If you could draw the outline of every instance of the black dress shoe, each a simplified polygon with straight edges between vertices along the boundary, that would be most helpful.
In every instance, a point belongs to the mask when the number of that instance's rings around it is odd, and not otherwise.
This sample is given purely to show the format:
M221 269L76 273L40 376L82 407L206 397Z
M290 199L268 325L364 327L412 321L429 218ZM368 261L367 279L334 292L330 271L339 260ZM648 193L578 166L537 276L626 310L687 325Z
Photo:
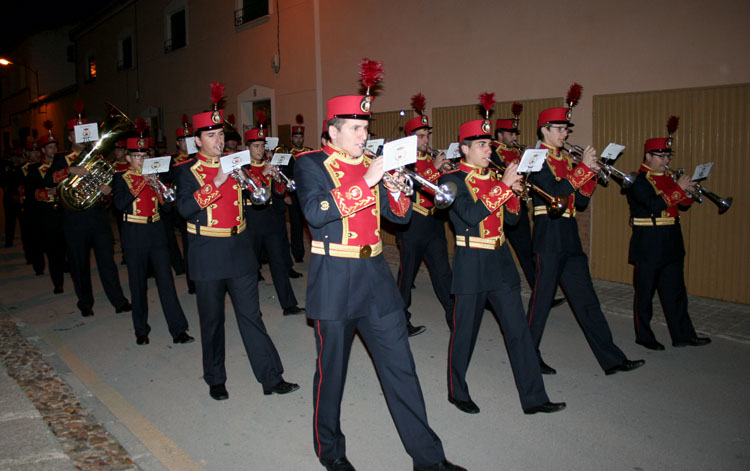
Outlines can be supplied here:
M433 465L426 467L414 467L414 471L466 471L466 468L453 464L446 460Z
M284 316L301 314L306 312L306 310L295 305L295 306L288 308L284 308L283 310L283 314Z
M696 337L691 339L683 341L677 341L673 342L673 347L697 346L702 346L711 343L711 339L706 337Z
M333 459L328 459L320 458L319 460L321 464L325 467L327 471L356 471L352 464L348 460L345 456L339 458Z
M541 358L540 360L540 369L542 374L547 375L554 375L556 374L556 370L550 366L545 363Z
M148 344L150 343L149 338L147 335L142 335L144 336L137 336L136 341L137 345L141 345Z
M559 298L553 299L551 306L551 308L557 307L565 303L566 302L566 298L562 297L563 298Z
M449 402L453 404L461 411L470 414L476 414L480 412L479 407L470 399L467 401L458 400L450 396L448 398Z
M265 281L265 279L261 272L260 271L259 269L258 274L258 281Z
M290 268L288 274L289 278L295 279L298 278L303 277L303 274L294 270L293 268Z
M56 286L54 289L53 294L60 294L64 292L64 290L63 286Z
M645 360L636 360L634 361L626 359L623 363L614 367L608 369L604 371L606 375L612 375L618 372L625 372L633 370L639 368L645 364Z
M524 410L524 414L529 415L539 413L552 413L560 411L566 408L566 403L562 402L558 403L554 403L549 401L545 403L538 406L532 407Z
M295 262L298 263L304 263L304 259L302 257L298 258L295 257Z
M665 349L664 345L655 340L653 341L642 341L636 340L636 342L635 343L640 345L648 349L658 351L665 350Z
M224 384L219 384L217 385L211 385L209 395L214 399L218 401L225 400L229 398L228 392Z
M88 309L82 309L81 312L82 316L85 317L89 317L94 315L94 313L92 309L90 308Z
M194 342L195 339L191 336L185 331L183 331L183 332L179 334L173 339L173 343L176 344L185 344Z
M294 383L285 382L283 379L273 387L267 389L264 387L263 389L264 395L271 395L272 393L281 394L279 395L290 393L299 389L299 385Z
M116 308L116 313L120 314L118 313L128 312L132 311L132 304L129 302L124 303L126 304L119 306L121 307Z
M415 326L408 322L407 324L408 336L411 337L418 335L422 333L426 330L426 327L422 326Z
M189 282L191 283L188 283L188 294L195 294L196 290L195 285L193 282Z

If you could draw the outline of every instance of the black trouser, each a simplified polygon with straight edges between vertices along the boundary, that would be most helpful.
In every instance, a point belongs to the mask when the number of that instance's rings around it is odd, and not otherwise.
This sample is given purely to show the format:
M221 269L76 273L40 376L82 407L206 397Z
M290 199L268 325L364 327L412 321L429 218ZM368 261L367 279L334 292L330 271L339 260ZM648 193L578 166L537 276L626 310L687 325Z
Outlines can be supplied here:
M653 313L652 302L654 294L658 292L671 338L673 342L685 341L696 337L696 333L688 313L687 293L684 281L684 259L663 263L645 262L638 262L634 264L633 283L635 289L634 300L634 322L636 341L644 343L655 342L656 338L650 326Z
M350 352L355 331L358 330L374 363L389 410L407 453L412 457L415 468L433 465L445 459L444 452L440 440L428 424L423 396L409 345L403 312L399 310L382 316L374 314L363 317L339 321L329 320L314 320L316 346L318 358L313 386L313 432L314 448L319 458L334 459L346 455L345 438L340 427L340 409Z
M298 302L293 291L289 277L289 270L291 267L291 260L289 256L289 251L286 231L280 232L261 232L256 230L256 228L251 228L249 233L252 249L251 256L259 260L261 253L265 250L269 258L269 265L274 286L282 309L286 309L296 306Z
M171 211L160 210L161 218L166 236L167 246L170 263L176 274L181 274L186 272L186 264L178 245L175 233L175 227L176 209L172 208Z
M414 213L407 231L398 233L400 256L400 265L397 280L399 291L404 302L407 322L412 318L409 309L411 302L411 293L413 284L423 259L427 266L435 294L443 307L447 326L452 327L452 319L453 301L450 294L452 277L452 272L450 267L444 228L444 221L433 216L424 216L420 214Z
M15 237L16 221L19 216L19 206L9 195L4 195L5 226L5 246L8 247L12 246Z
M255 377L266 388L270 388L282 381L283 367L277 351L268 333L262 320L259 306L257 280L257 272L242 276L228 279L201 281L195 280L197 303L200 321L204 379L208 385L224 384L227 378L225 367L225 295L229 292L241 337Z
M19 213L19 225L21 233L21 237L22 245L26 262L31 264L37 274L44 271L44 262L43 255L40 249L33 239L33 231L34 219L31 211L24 207L22 207Z
M536 281L529 300L528 318L531 334L540 359L539 347L556 289L559 283L562 286L564 293L592 351L603 370L622 364L626 359L624 353L614 344L609 326L604 316L597 296L594 289L588 265L588 260L585 254L571 254L562 252L536 253Z
M93 308L94 301L91 281L90 254L92 247L103 288L108 299L115 308L120 308L129 302L123 293L116 265L114 261L113 236L105 210L101 208L94 208L76 213L67 210L64 216L64 229L70 267L70 272L78 299L78 308L83 311Z
M63 288L64 282L64 275L66 260L66 249L65 236L63 230L63 216L61 211L50 208L39 213L41 216L37 224L38 230L34 230L41 237L40 244L43 252L47 257L50 277L55 288Z
M503 229L505 234L513 249L530 288L533 288L535 281L535 269L532 250L532 236L530 223L525 203L521 203L521 208L519 221L516 225L504 224Z
M127 266L133 310L132 314L135 336L147 336L151 329L148 323L147 274L149 263L153 270L163 314L166 320L169 331L173 339L188 329L188 324L178 299L173 280L168 251L166 246L140 247L128 246L128 255Z
M448 383L449 395L455 399L463 401L470 400L469 390L465 380L470 361L475 346L485 307L488 301L502 330L507 351L523 410L549 402L542 378L538 360L525 316L519 289L499 289L494 291L465 294L455 294L455 306L453 314L453 330L450 338L448 360Z
M304 230L304 218L296 192L290 193L292 204L287 207L289 216L290 228L290 245L291 253L295 261L300 262L304 259L305 252L303 232Z

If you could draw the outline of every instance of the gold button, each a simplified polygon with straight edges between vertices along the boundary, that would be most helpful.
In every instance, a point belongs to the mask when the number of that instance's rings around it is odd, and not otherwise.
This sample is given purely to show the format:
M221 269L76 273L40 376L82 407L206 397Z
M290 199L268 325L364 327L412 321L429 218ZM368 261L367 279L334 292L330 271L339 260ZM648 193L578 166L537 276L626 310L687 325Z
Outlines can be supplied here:
M360 258L368 258L370 257L372 253L372 249L370 245L365 245L360 248Z

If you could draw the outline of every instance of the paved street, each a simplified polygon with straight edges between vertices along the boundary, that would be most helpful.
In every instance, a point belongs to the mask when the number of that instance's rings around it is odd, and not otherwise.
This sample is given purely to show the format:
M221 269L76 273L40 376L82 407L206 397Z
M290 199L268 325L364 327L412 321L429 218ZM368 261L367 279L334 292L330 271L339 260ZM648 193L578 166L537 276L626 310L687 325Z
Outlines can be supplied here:
M283 317L266 267L260 289L263 318L284 362L286 379L300 384L301 390L285 396L265 396L251 372L227 298L227 361L229 401L213 401L202 378L200 343L173 345L160 309L154 282L150 280L151 344L137 347L129 314L116 314L102 292L95 267L92 271L96 300L93 318L80 317L69 276L62 295L54 295L48 275L36 277L24 262L20 247L0 250L0 344L2 356L0 416L0 470L94 469L191 470L320 470L312 446L312 384L315 356L313 333L301 316ZM654 353L634 344L630 313L632 287L613 283L595 282L616 342L631 359L645 358L647 364L639 370L606 377L596 363L567 304L552 311L541 347L546 361L559 372L544 379L552 401L567 401L568 409L555 415L523 415L498 326L489 313L485 316L467 379L480 414L466 416L446 401L446 365L448 330L425 271L417 277L412 322L428 326L425 333L410 340L432 427L442 439L448 459L472 470L750 470L750 381L750 306L690 297L691 314L698 330L712 337L714 343L702 348L672 348L663 322L654 328L666 351ZM374 369L362 343L355 340L342 407L342 428L347 437L347 455L358 470L410 470L412 461L404 451L387 410ZM175 281L193 336L199 336L195 298L188 294L184 276ZM291 281L300 304L304 305L306 277ZM33 450L18 445L18 433L35 436ZM390 246L385 253L395 272L398 253ZM69 412L76 433L70 433L60 410ZM119 267L125 293L129 292L125 267ZM69 437L79 438L86 445L71 446ZM44 404L45 400L59 403L58 411ZM307 276L307 264L295 266Z

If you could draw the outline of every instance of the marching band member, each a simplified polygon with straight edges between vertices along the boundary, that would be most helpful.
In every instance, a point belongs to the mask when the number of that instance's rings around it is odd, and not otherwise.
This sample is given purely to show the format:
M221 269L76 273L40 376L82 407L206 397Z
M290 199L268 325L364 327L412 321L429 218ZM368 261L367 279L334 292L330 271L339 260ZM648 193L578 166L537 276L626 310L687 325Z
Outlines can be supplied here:
M250 129L245 132L245 145L251 154L250 177L262 186L269 188L271 196L266 204L252 204L251 198L245 197L245 211L249 226L248 230L254 259L258 261L264 250L268 255L270 271L276 293L284 315L304 314L305 309L299 307L288 276L291 265L286 224L284 199L286 191L286 187L273 178L274 166L264 160L266 130L263 126L266 116L259 111L259 119L260 127Z
M150 262L155 279L162 309L174 344L192 343L195 339L187 334L188 324L178 299L171 270L166 237L159 211L160 206L165 204L162 193L155 190L157 175L141 175L144 158L148 158L146 139L142 137L127 139L127 154L125 158L130 167L127 171L116 173L113 180L114 204L122 215L123 224L121 230L122 245L127 251L128 257L127 270L133 305L132 316L137 345L148 344L150 328L148 321L147 274Z
M684 243L679 220L679 210L688 210L694 200L685 192L695 190L695 183L690 181L690 175L682 175L675 182L668 167L672 154L672 135L677 129L678 117L672 115L667 126L670 137L648 139L645 143L643 161L634 184L626 193L630 208L632 232L629 250L629 263L633 265L634 305L634 323L636 342L649 350L664 350L664 345L657 341L650 324L652 317L652 302L654 294L658 291L672 341L673 347L700 346L710 343L710 338L697 336L688 313L687 293L684 281Z
M209 395L216 400L226 400L229 396L226 387L224 320L226 292L230 294L241 336L256 379L262 384L264 394L285 394L299 389L298 385L284 381L282 363L262 320L259 306L256 258L251 257L252 246L246 226L242 197L242 188L221 169L220 160L224 149L223 112L217 109L223 95L224 85L213 82L211 95L215 110L194 115L195 141L200 153L176 166L177 208L186 221L190 241L188 253L190 275L196 286L196 298L200 321L204 379L209 386Z
M424 402L408 340L402 301L389 268L381 253L380 214L397 223L408 222L412 202L392 184L383 182L383 157L371 159L363 155L368 134L371 98L368 88L376 83L382 73L380 63L364 59L361 76L369 92L364 96L340 96L329 99L327 105L327 122L330 141L323 149L303 154L297 161L297 192L313 238L307 292L308 315L314 322L317 356L313 393L314 410L313 429L314 449L321 463L327 470L348 471L355 470L346 456L345 438L340 425L340 412L348 361L355 330L359 332L374 362L391 415L408 454L412 457L415 470L463 470L446 461L440 440L428 425Z
M25 163L20 167L18 178L20 182L18 190L21 197L21 214L20 221L21 237L27 264L31 264L37 277L43 275L45 266L44 253L41 244L41 234L35 232L36 221L40 217L33 193L29 188L28 180L32 169L39 166L41 154L37 138L37 131L33 130L32 134L27 141L24 151L26 158Z
M441 178L441 183L452 182L458 189L455 200L448 211L456 233L456 250L454 254L454 273L451 292L455 295L453 322L448 355L448 400L463 412L474 414L480 411L469 395L466 374L475 345L485 307L488 302L501 326L523 411L527 414L556 412L565 408L565 403L552 403L547 396L534 347L525 317L520 292L520 281L515 264L505 241L504 222L511 223L518 219L519 199L513 192L521 190L516 162L509 163L501 181L497 173L487 169L491 154L491 121L487 118L494 103L494 94L483 94L479 96L487 113L486 119L468 121L460 126L460 147L463 157L458 170L450 172Z
M133 307L122 292L113 250L114 239L105 204L101 200L91 208L79 211L64 208L63 225L68 252L70 271L78 301L77 305L83 317L94 315L93 308L94 301L90 269L90 253L93 249L100 277L106 296L115 309L116 313L129 312ZM53 187L64 181L70 175L84 175L88 173L87 168L72 165L86 146L82 143L77 143L75 139L74 126L87 123L87 119L82 118L83 104L81 100L76 100L74 106L79 116L67 122L68 139L73 149L69 154L57 154L45 176L44 182L46 187ZM111 192L111 185L101 185L100 191L107 197Z
M555 370L543 361L539 349L543 333L557 286L561 285L579 324L601 368L609 375L638 368L644 364L644 360L630 361L613 342L612 335L593 287L587 257L583 251L575 217L576 208L586 208L597 183L594 171L598 169L596 150L590 145L584 150L581 163L575 165L570 155L561 148L573 124L570 120L572 108L580 100L581 86L574 83L567 95L568 108L552 108L544 110L539 115L537 133L542 142L542 148L547 149L547 158L541 171L530 174L529 181L553 196L568 196L568 205L562 217L554 218L549 215L544 202L537 193L533 192L534 212L534 228L532 244L537 266L535 284L529 301L528 319L543 374L556 374Z
M409 336L414 336L424 332L425 327L412 325L410 311L412 287L423 259L428 269L434 291L444 310L446 322L451 329L453 304L450 292L452 273L448 260L447 243L445 235L445 212L437 209L434 204L434 196L429 189L421 186L415 189L412 200L412 215L408 224L397 226L396 236L399 243L400 263L397 281L400 293L404 301L407 326ZM431 128L428 116L424 114L426 103L425 97L420 93L413 96L411 103L417 113L415 117L406 122L404 130L406 136L413 135L417 136L418 148L417 160L413 170L429 181L435 183L441 175L441 169L447 161L444 151L432 157L428 151Z
M530 288L535 285L535 267L531 243L532 237L526 200L521 200L518 223L512 225L507 223L503 230L515 253ZM514 162L519 163L522 156L522 148L517 141L521 131L518 128L519 117L523 109L522 103L514 102L512 106L513 118L496 120L495 139L493 143L494 151L492 159L497 165L504 166ZM555 307L565 302L565 298L556 298L551 307Z
M295 191L287 193L292 203L288 207L290 226L290 249L295 262L303 263L305 251L303 234L305 223L298 197ZM292 154L292 159L286 169L287 175L290 179L294 179L294 171L297 158L302 154L314 150L304 145L304 119L301 114L297 114L295 118L297 124L292 126L290 154Z

